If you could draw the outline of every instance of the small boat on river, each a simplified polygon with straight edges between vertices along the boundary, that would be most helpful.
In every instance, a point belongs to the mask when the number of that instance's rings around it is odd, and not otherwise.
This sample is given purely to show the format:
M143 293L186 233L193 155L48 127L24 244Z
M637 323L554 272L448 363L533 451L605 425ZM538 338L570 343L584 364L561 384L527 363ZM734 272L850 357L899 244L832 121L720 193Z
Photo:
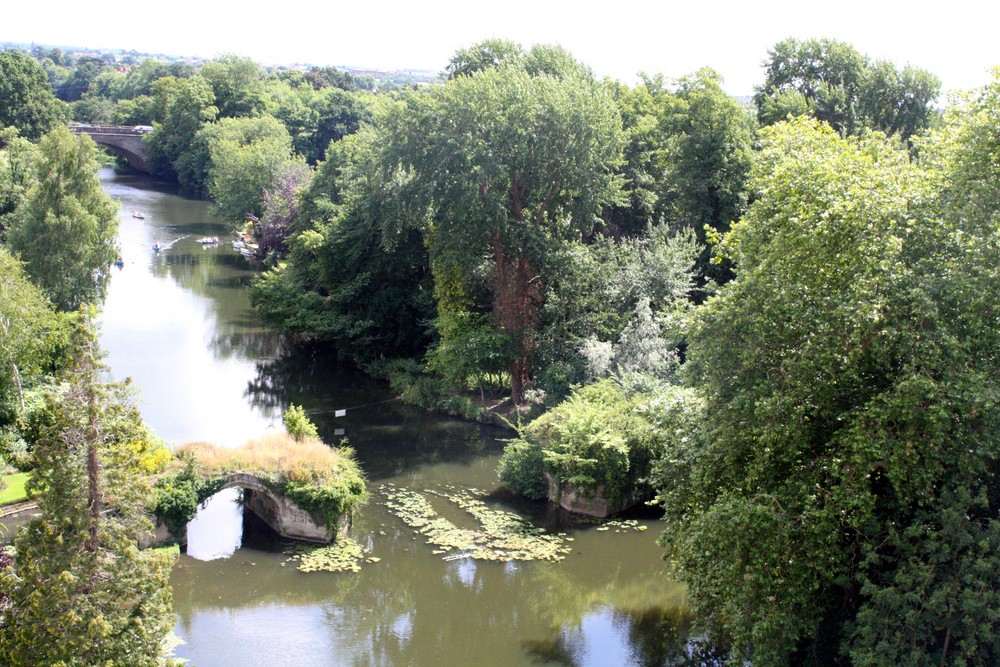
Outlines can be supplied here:
M160 252L162 248L158 243L154 243L153 248L154 253L158 253Z
M138 210L133 210L131 214L133 218L138 219L145 219L145 215L142 211Z
M210 236L206 237L203 237L197 240L204 246L213 246L218 245L220 241L218 236Z
M114 265L118 267L120 269L124 266L124 262L122 257L119 255L114 263Z

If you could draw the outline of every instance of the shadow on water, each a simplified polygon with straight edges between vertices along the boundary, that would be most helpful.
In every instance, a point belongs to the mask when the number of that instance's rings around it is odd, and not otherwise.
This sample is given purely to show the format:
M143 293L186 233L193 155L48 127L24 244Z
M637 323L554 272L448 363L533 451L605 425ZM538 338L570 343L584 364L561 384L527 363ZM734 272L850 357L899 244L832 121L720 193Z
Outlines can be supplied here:
M249 382L244 395L254 407L280 408L292 404L302 406L326 443L339 443L345 438L356 454L369 480L376 481L428 464L469 462L485 455L499 455L503 447L501 439L510 435L502 429L434 415L424 410L399 403L386 383L372 378L351 365L339 361L335 350L323 345L305 345L289 350L275 359L258 364L255 378Z

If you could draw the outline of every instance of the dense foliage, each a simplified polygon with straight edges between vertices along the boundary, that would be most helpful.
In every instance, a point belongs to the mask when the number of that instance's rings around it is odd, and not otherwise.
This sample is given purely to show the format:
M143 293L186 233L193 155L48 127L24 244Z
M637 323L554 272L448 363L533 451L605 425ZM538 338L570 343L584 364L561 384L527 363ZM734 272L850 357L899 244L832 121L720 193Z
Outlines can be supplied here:
M103 190L97 177L94 142L86 136L75 137L63 126L41 138L33 165L35 174L21 204L10 216L7 240L10 248L25 264L26 272L59 310L74 311L80 304L101 302L107 287L110 268L117 255L116 243L118 205Z
M984 119L997 110L991 91L923 149L929 159L924 169L910 162L909 155L877 135L861 141L840 139L828 126L802 121L769 128L754 173L755 203L724 241L739 276L699 311L689 340L687 372L706 400L706 418L697 438L670 452L660 461L661 501L667 512L666 544L704 622L732 638L734 654L758 665L807 664L990 664L999 656L995 632L997 519L995 464L999 442L996 366L1000 350L995 322L1000 244L995 221L997 201L978 198L974 212L968 210L970 189L996 182L996 173L971 172L995 159L996 124ZM986 142L949 140L984 135Z
M585 497L599 497L606 500L613 513L653 496L650 475L653 463L661 457L668 442L690 431L700 415L698 398L689 390L656 382L638 382L633 378L605 379L578 389L566 400L522 428L518 437L506 446L498 468L499 478L513 490L531 498L547 497L558 502L560 491L574 492ZM552 485L545 479L546 474L552 479Z
M754 99L762 124L770 124L784 120L789 116L810 115L828 124L843 135L856 135L872 129L907 140L915 134L929 127L935 115L933 104L940 92L940 80L929 72L906 65L901 71L888 61L871 61L848 44L830 39L797 40L791 37L776 44L765 64L765 82L757 87Z
M63 382L52 394L33 450L35 466L27 489L37 495L42 514L19 531L15 540L16 555L12 566L0 571L0 586L10 598L0 624L0 660L7 665L63 664L72 665L118 664L124 654L135 665L159 665L162 639L173 623L168 582L169 563L153 552L139 549L152 526L143 513L149 502L148 476L166 464L166 452L145 427L122 386L98 384L93 339L84 313L73 341L74 363L62 377Z
M0 142L0 238L12 252L0 251L0 448L23 463L33 446L54 491L47 503L81 527L88 519L76 499L84 476L59 433L74 413L61 389L45 389L45 374L59 365L61 320L43 300L64 311L100 297L113 252L115 210L93 180L92 146L58 128L70 103L76 120L152 125L148 143L154 172L211 198L233 227L252 234L269 266L252 288L252 301L267 324L292 335L333 343L342 356L385 372L406 400L472 417L503 408L503 399L552 408L522 429L501 457L500 478L517 492L538 499L561 487L626 504L656 492L668 526L662 539L707 635L729 647L731 661L758 664L992 664L998 660L997 406L1000 161L1000 80L937 111L939 81L927 71L874 60L833 39L782 40L771 50L751 109L724 94L720 77L708 68L673 81L654 74L635 87L599 80L564 49L491 39L456 52L436 84L388 94L370 81L331 68L268 72L232 54L197 67L146 60L119 72L106 57L70 57L57 50L0 54ZM172 526L181 527L229 470L251 467L273 487L331 522L362 502L365 484L348 452L335 465L239 461L200 468L190 459L159 480L157 512ZM38 651L62 651L34 599L22 588L11 595L16 642L0 647L4 658L24 649L29 625L40 624ZM60 551L39 536L26 540L23 572L59 565ZM53 593L52 604L68 609L81 598L68 584ZM289 410L289 433L310 436L306 415Z
M35 60L25 54L14 51L1 51L0 56L0 128L15 127L22 136L35 141L68 118L67 108L53 94L44 70Z

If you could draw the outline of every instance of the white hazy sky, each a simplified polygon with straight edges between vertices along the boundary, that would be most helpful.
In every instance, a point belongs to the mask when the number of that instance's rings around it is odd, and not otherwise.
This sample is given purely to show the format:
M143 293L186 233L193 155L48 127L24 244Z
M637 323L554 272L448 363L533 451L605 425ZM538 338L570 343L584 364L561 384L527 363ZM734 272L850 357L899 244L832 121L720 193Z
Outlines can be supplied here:
M526 47L536 43L560 44L601 76L609 76L631 84L640 70L678 78L707 65L723 75L728 93L746 95L764 78L761 66L769 48L785 37L827 37L847 42L866 55L927 69L941 78L945 91L979 86L990 79L990 67L1000 64L1000 3L995 0L955 0L931 3L918 0L846 0L818 2L779 0L733 1L701 0L622 0L608 2L549 0L508 0L486 3L473 0L372 0L348 4L340 0L283 0L278 2L218 0L175 0L153 3L98 0L90 4L63 0L6 3L0 23L0 40L209 57L229 52L247 56L262 64L305 64L441 71L454 51L491 37L513 40Z

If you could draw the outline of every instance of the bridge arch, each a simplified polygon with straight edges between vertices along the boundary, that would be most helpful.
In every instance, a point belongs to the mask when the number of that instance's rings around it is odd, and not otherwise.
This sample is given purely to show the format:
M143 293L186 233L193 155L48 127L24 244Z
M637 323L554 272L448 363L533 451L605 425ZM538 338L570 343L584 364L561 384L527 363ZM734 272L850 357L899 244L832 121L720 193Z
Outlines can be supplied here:
M243 472L235 472L228 475L219 490L231 488L241 488L244 493L243 500L245 505L281 536L291 539L324 543L329 543L335 540L338 534L345 532L349 528L350 516L343 517L337 530L333 532L321 521L317 521L310 513L298 507L293 501L282 495L274 492L255 475Z
M134 170L144 173L150 173L148 165L148 149L142 138L153 129L148 126L120 126L75 124L70 126L71 131L79 135L87 135L97 143L107 148L117 155L121 156Z

